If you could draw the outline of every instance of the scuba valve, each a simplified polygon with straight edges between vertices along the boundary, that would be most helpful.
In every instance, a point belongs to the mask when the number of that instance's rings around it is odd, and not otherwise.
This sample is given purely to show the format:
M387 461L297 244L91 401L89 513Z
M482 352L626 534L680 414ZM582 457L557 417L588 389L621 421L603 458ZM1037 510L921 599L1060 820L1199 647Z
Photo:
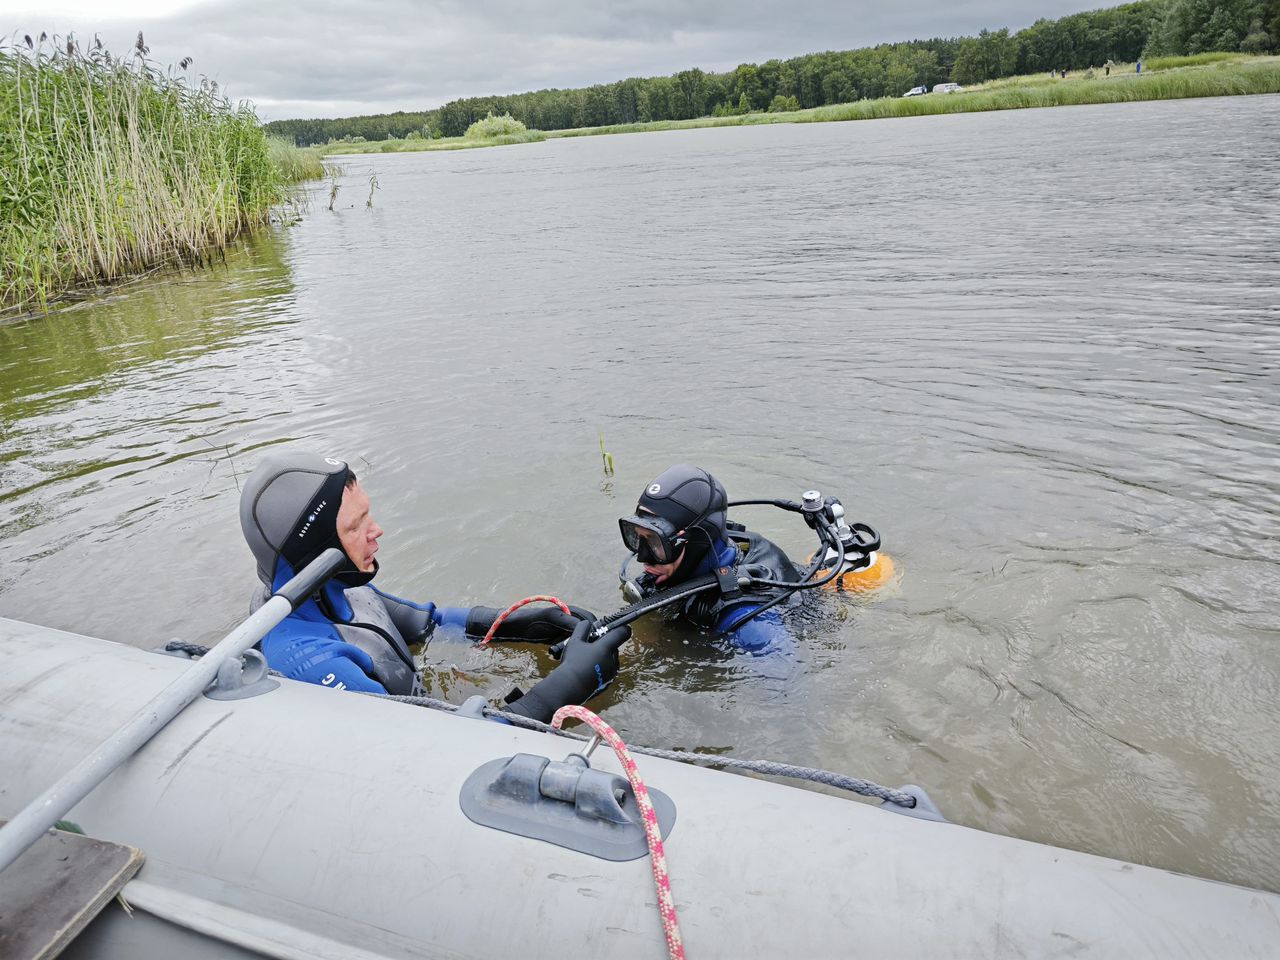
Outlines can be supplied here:
M834 526L835 536L844 549L839 555L831 544L810 559L829 568L835 575L824 578L823 585L829 588L857 592L872 590L889 582L895 572L891 557L880 553L881 541L879 533L870 525L858 522L846 523L844 507L837 498L829 497L824 499L818 491L809 491L804 494L806 517L821 515ZM820 575L826 574L828 569L819 570Z
M828 543L823 562L836 561L835 566L840 568L840 573L864 568L870 565L881 544L880 536L875 529L864 523L846 523L844 506L834 497L823 498L819 491L809 491L804 494L803 510L807 522L812 526L817 522L813 518L820 516L828 521L834 528L835 538L843 548L844 562L837 561L837 550Z

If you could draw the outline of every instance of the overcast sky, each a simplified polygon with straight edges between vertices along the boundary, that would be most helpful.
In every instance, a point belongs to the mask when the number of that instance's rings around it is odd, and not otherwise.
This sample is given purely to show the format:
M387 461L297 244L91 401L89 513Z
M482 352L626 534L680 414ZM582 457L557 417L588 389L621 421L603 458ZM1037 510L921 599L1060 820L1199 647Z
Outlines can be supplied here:
M71 32L88 41L97 32L112 52L126 52L141 29L154 59L167 65L192 56L192 73L216 79L229 97L254 101L263 120L297 117L327 117L433 108L457 97L518 92L549 87L577 87L635 76L661 75L696 66L709 71L829 49L848 49L889 41L972 34L984 27L1018 29L1036 20L1111 5L1107 0L962 0L950 3L886 3L873 0L425 0L206 0L167 2L152 0L0 0L0 31L7 37Z

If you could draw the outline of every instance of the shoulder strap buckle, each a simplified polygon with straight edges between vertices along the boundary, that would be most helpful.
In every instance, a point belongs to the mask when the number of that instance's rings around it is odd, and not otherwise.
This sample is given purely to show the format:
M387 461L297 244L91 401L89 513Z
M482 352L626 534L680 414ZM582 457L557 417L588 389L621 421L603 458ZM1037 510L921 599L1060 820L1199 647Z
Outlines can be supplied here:
M741 590L736 571L736 567L725 566L714 569L717 577L721 594L725 599L735 598L741 595Z

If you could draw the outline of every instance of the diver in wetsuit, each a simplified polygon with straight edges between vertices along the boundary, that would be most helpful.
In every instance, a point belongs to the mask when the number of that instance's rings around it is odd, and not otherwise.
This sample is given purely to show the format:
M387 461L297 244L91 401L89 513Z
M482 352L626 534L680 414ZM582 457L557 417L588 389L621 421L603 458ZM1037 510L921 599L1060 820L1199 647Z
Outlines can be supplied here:
M437 607L434 603L419 604L384 593L370 584L379 568L375 556L383 530L371 517L368 496L344 461L300 452L274 452L263 459L247 480L240 501L240 522L263 584L251 603L253 610L329 546L340 547L348 559L331 580L262 639L260 646L270 666L288 677L337 689L397 694L418 694L422 690L409 645L426 642L438 630L479 637L485 634L501 611L486 607ZM546 722L561 705L583 703L611 682L618 669L618 648L631 635L622 627L593 640L589 629L595 616L576 607L570 616L557 608L525 608L512 613L499 627L495 639L565 644L558 668L503 709Z
M677 464L667 469L648 485L639 499L635 516L619 520L624 545L643 564L644 574L631 581L643 597L718 569L727 570L735 579L738 573L792 583L801 580L801 571L775 543L727 519L728 498L724 486L707 471L687 464ZM757 613L783 590L728 595L718 590L703 591L677 606L679 618L700 630L724 634L737 648L758 652L774 647L790 638L776 605Z

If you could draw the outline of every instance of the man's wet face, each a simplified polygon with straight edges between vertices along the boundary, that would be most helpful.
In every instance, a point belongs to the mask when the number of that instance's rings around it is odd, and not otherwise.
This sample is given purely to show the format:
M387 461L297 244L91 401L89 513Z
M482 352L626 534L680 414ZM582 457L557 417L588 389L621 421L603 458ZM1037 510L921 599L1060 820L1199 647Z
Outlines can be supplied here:
M367 573L374 570L374 557L379 548L377 541L385 531L371 518L369 497L360 484L356 483L345 488L336 521L339 539L343 550L359 571Z

